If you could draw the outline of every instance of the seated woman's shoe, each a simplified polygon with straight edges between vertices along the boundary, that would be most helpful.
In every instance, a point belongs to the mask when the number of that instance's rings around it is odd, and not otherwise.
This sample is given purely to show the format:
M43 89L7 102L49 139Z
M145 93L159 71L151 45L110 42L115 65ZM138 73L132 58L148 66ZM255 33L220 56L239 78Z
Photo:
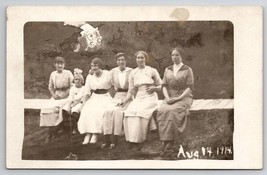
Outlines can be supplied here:
M132 150L134 148L134 144L130 142L128 142L127 149L128 150Z
M141 143L136 143L134 147L136 147L134 149L136 150L134 151L140 152L142 150L143 146L143 144Z
M109 145L111 146L108 148L113 149L116 147L116 146L117 145L113 143Z
M171 151L173 147L173 143L174 145L173 141L170 141L166 143L165 141L165 144L164 148L160 154L160 156L164 156L168 155Z
M173 146L173 141L169 142L168 142L165 147L165 150L171 150Z
M79 133L80 132L76 129L75 128L72 132L73 135L74 133L74 135Z
M104 143L101 145L101 149L103 149L109 146L107 145L109 144Z
M90 142L91 144L95 144L97 141L97 135L95 134L93 134L91 139Z
M86 135L82 144L85 145L89 143L91 136L91 134L86 134Z

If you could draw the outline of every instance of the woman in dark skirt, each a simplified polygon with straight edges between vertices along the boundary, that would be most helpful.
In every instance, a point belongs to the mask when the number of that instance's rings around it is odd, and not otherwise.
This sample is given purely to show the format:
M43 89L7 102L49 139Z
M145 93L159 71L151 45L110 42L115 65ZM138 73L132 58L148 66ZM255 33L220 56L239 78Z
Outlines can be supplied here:
M194 88L194 79L192 70L189 66L182 64L181 49L179 48L175 48L171 50L171 58L174 64L170 66L165 69L162 87L163 87L163 93L165 98L162 103L158 111L156 119L158 123L160 140L162 141L162 153L167 150L172 148L174 141L180 139L181 133L185 130L187 123L187 117L189 113L189 109L192 105L193 97L192 92Z

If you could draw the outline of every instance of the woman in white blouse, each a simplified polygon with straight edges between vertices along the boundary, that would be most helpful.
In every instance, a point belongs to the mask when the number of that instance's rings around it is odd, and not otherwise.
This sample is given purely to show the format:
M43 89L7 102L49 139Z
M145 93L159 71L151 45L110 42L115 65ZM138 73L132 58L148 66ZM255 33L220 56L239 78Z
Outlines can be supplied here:
M104 148L108 147L111 149L115 148L116 145L118 140L118 136L124 134L123 129L123 123L124 111L130 103L129 99L128 103L123 106L118 106L119 103L126 97L129 85L128 79L129 75L132 70L132 68L126 67L126 57L124 53L118 53L115 57L118 67L112 69L110 73L111 77L111 84L113 85L116 92L112 101L112 103L108 108L104 114L104 122L103 126L104 138L104 142L101 147Z
M138 67L132 70L129 76L129 90L126 98L123 100L122 105L124 105L134 94L135 98L125 111L124 126L126 141L130 142L130 147L133 148L134 146L137 151L140 151L142 147L142 143L145 141L147 134L149 123L152 117L152 113L156 110L157 106L158 98L156 91L161 91L161 80L159 74L156 69L149 66L146 66L145 62L148 58L148 54L143 51L139 51L135 54Z
M111 86L110 79L109 71L103 69L103 61L99 58L94 58L91 63L91 70L93 74L89 74L86 79L85 90L80 118L78 122L78 129L81 134L85 134L84 140L82 144L95 143L97 142L97 135L103 133L103 115L107 107L110 103L111 99L112 99L108 91Z

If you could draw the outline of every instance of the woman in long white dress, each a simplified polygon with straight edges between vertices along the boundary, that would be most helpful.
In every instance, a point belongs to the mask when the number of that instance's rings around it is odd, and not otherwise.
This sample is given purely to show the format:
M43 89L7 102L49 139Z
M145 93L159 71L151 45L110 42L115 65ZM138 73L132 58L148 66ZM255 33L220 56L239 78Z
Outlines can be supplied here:
M108 91L111 87L109 71L103 69L103 61L99 58L94 58L91 63L91 70L93 73L93 75L89 74L86 79L85 88L85 92L83 97L83 101L80 118L78 122L78 129L81 134L85 134L84 140L82 144L95 143L97 142L97 135L103 133L103 115L107 107L110 103L112 99Z
M103 148L108 147L111 149L115 148L116 145L118 140L118 136L122 135L124 134L123 129L123 125L124 111L130 103L129 99L128 103L123 106L118 106L118 105L126 96L128 90L129 84L128 80L130 72L132 71L132 68L126 67L126 57L124 53L119 53L115 56L118 67L115 68L111 70L111 83L116 91L116 93L113 98L112 103L105 112L104 115L104 123L103 127L104 137L104 142L101 147Z
M123 101L122 104L125 104L131 97L133 95L135 96L134 100L133 100L125 111L124 126L126 141L130 142L130 147L135 147L138 151L142 149L142 144L145 140L147 135L149 123L152 117L152 114L156 109L158 105L158 97L156 91L161 91L161 80L159 74L156 69L149 66L146 66L145 62L148 58L148 54L143 51L139 51L135 54L138 67L132 70L129 76L129 90L127 96Z

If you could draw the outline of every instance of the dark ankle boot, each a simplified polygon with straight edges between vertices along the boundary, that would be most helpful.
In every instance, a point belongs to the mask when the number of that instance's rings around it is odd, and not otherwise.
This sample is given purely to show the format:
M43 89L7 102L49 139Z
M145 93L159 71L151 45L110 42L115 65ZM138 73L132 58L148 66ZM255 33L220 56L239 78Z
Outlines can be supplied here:
M77 130L77 125L80 115L80 113L74 112L71 114L72 125L72 129L75 130Z

